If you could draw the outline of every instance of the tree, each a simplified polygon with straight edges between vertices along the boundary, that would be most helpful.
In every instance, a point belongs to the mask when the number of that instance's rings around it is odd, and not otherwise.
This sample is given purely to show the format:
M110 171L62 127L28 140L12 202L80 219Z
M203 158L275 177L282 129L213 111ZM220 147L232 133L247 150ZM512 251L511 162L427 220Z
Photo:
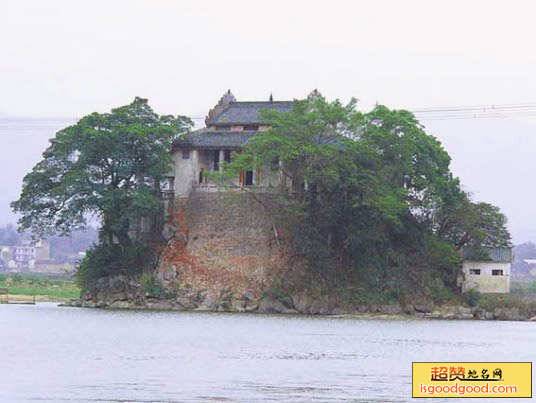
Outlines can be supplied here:
M128 105L113 109L110 113L93 113L84 117L77 123L58 132L44 153L43 158L24 179L20 198L12 204L13 210L21 215L18 226L23 230L30 229L37 236L56 233L68 233L75 229L84 228L92 217L97 217L101 224L99 237L100 245L125 254L133 246L132 229L138 226L142 217L150 217L159 213L161 181L170 168L172 162L171 145L174 138L188 131L192 126L191 120L183 116L160 116L152 110L145 99L136 98Z
M466 194L462 194L454 208L447 211L443 211L439 213L441 223L438 231L438 235L449 242L454 245L457 250L468 248L479 249L488 247L511 247L511 236L506 226L507 222L506 218L499 208L488 203L482 202L477 203L471 202Z
M160 116L153 112L145 99L136 98L131 104L114 109L109 113L94 113L83 118L77 123L58 132L44 153L43 158L24 179L21 197L11 205L14 211L22 214L18 224L22 230L30 229L37 235L60 232L67 233L74 229L84 227L90 215L96 214L101 222L101 241L109 243L118 242L125 247L132 243L128 231L141 217L148 216L159 209L160 181L170 168L172 160L170 153L172 139L190 129L192 122L186 117Z
M294 244L307 260L310 270L327 281L346 283L350 280L358 280L384 288L412 278L414 282L437 279L454 289L458 272L459 256L455 250L458 246L480 241L490 244L508 236L498 208L478 203L471 210L473 222L460 217L458 227L467 225L467 236L458 228L451 235L452 221L463 212L465 202L471 203L450 170L450 158L437 139L429 135L409 111L391 110L381 104L366 114L357 110L355 99L344 105L339 101L329 102L316 92L306 100L296 101L291 112L266 111L263 116L272 128L255 136L226 168L224 175L236 175L238 171L272 167L292 183L292 191L281 190L286 200L278 208L276 214L285 214Z

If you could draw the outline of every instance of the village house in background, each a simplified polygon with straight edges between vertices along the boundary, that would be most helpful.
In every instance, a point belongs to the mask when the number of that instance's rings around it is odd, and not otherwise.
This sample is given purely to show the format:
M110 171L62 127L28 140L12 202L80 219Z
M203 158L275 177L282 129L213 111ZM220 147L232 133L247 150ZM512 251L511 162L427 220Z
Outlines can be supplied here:
M464 256L463 269L464 279L462 285L462 291L466 292L471 289L473 289L481 293L491 293L504 294L510 292L510 287L511 269L513 258L512 248L486 248L485 251L490 259L473 259L469 256Z
M68 274L74 272L76 263L83 257L84 253L78 253L63 259L58 259L51 257L51 249L50 242L42 240L38 241L34 241L30 239L22 239L16 245L10 246L0 246L0 271L12 273L35 273L58 274Z

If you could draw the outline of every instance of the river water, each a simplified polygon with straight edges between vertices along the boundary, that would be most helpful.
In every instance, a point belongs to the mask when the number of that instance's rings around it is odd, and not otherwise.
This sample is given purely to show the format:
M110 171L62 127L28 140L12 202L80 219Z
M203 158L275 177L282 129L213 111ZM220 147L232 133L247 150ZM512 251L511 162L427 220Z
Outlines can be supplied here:
M41 303L34 306L0 305L0 402L202 402L206 401L275 402L402 402L411 400L411 362L416 361L532 361L536 358L536 322L438 321L433 320L286 316L244 314L120 311L57 307L54 303Z

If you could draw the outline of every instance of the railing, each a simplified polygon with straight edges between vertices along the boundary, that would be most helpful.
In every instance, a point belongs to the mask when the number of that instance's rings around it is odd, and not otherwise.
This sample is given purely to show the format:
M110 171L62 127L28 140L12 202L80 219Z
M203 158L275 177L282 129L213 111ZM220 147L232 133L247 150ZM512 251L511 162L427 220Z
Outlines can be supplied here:
M174 197L174 190L167 189L169 190L165 190L161 191L161 198L164 200L172 200Z
M192 190L199 192L233 192L248 191L256 193L278 193L279 189L275 187L271 188L264 186L248 186L242 185L242 186L231 184L226 184L220 185L212 183L206 183L202 184L196 184L192 185Z

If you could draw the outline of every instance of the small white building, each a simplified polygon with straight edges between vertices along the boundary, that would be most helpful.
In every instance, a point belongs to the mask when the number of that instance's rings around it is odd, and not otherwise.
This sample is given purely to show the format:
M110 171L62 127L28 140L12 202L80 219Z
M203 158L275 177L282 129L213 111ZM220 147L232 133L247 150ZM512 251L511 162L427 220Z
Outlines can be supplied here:
M471 258L471 255L464 253L463 270L464 277L462 287L463 292L473 289L481 293L500 293L502 294L510 292L510 283L511 267L513 259L512 248L486 248L485 251L488 255L489 259L480 259Z

